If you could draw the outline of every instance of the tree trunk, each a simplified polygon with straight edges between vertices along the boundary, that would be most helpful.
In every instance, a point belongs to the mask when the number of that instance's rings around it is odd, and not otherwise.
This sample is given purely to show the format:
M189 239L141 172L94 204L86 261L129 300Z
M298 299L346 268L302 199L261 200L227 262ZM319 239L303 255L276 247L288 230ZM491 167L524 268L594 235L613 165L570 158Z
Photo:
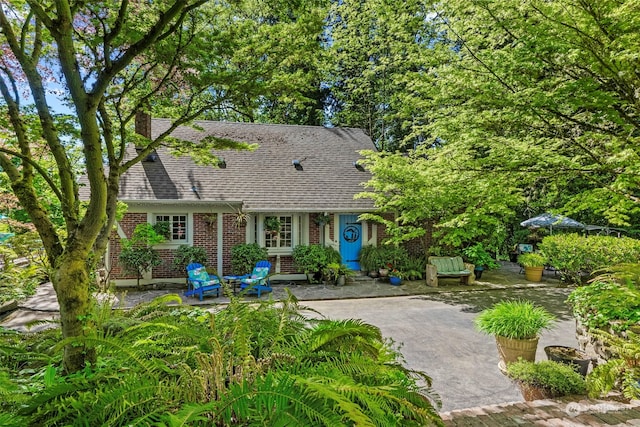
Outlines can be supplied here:
M82 251L77 251L70 253L65 253L54 268L51 278L60 307L60 319L63 339L84 337L91 329L87 323L91 321L89 316L90 312L89 277L89 265L87 261L89 254ZM63 367L66 372L75 372L85 367L86 362L95 363L95 349L86 345L85 343L69 342L64 346Z

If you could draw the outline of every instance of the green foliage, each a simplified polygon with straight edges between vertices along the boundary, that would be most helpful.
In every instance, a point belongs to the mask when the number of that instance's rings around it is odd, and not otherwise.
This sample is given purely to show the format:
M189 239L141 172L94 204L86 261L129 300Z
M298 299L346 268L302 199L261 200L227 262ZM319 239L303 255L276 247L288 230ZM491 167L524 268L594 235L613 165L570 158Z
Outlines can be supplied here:
M157 235L161 236L165 239L167 240L171 238L170 222L166 221L158 221L152 225L153 229Z
M304 317L294 296L280 302L266 301L246 303L234 296L226 308L213 313L194 307L170 304L180 300L174 294L135 307L129 311L107 311L94 334L72 341L95 344L98 354L97 362L72 375L63 375L58 368L60 361L59 347L52 345L60 338L59 331L53 330L23 337L15 332L0 335L0 360L7 371L0 371L0 384L22 384L26 387L9 387L13 396L0 407L0 416L21 414L23 425L72 425L80 419L87 425L316 425L322 426L353 425L417 426L442 424L436 411L437 397L430 389L431 379L423 373L410 371L402 366L400 353L383 338L378 328L358 320L321 320Z
M261 247L256 243L250 244L240 244L231 248L231 262L233 274L238 275L246 274L251 272L258 261L264 260L268 260L268 249Z
M544 267L547 262L547 260L542 253L530 252L532 253L526 253L519 255L517 259L518 263L525 267Z
M382 246L364 245L361 249L359 260L362 269L366 271L377 270L382 268L393 269L393 268L404 271L409 267L409 257L407 251L402 247L394 245L380 245Z
M575 234L559 234L545 237L539 247L540 251L544 253L550 264L561 273L563 280L575 283L580 283L583 275L591 275L594 271L619 264L636 262L640 257L640 240L623 237L619 238L608 236L590 236L586 237Z
M281 228L281 224L279 218L275 216L267 216L264 221L264 229L267 231L279 232Z
M409 280L417 280L422 279L425 274L426 268L426 257L422 256L423 257L409 256L407 264L405 271L406 275Z
M186 275L186 266L192 263L199 263L206 266L208 259L206 249L201 247L188 245L180 245L176 251L175 251L172 263L172 268Z
M4 266L0 271L0 303L7 302L13 300L21 301L34 294L38 285L46 281L46 271L41 263L42 260L30 260L27 265L21 266L14 265L14 260L19 257L14 251L12 247L8 245L0 245L0 256L3 260Z
M588 285L579 287L572 291L567 300L571 306L575 317L590 330L611 328L616 331L623 331L640 322L640 292L633 284L629 286L612 282L597 281Z
M611 358L604 363L595 367L587 377L587 387L591 397L604 397L613 390L621 392L626 399L640 399L640 386L637 381L640 376L640 335L630 330L622 336L604 331L595 330L590 332L598 339L602 340L612 354Z
M463 253L470 263L474 264L477 267L485 267L489 269L494 269L499 268L499 264L496 261L486 249L482 243L477 243L464 249L463 248Z
M348 267L347 265L336 262L329 262L325 267L323 271L324 276L329 280L335 283L340 276L345 276L346 280L347 279L354 276L355 272Z
M549 360L535 362L521 360L507 365L507 375L515 381L542 388L548 391L555 397L586 393L586 386L585 379L569 365Z
M555 317L542 307L536 306L529 301L502 301L495 304L491 307L482 311L476 318L474 322L478 330L489 335L501 336L513 339L531 339L537 337L543 329L550 329L555 321Z
M165 240L163 236L157 234L154 228L151 224L145 223L137 225L130 239L123 238L121 241L122 249L119 258L119 262L127 272L136 274L137 282L138 286L144 272L162 263L159 253L152 247L162 242Z
M299 245L294 248L292 255L293 261L297 268L307 275L309 282L316 283L320 281L323 272L328 264L334 263L341 264L341 259L340 255L335 249L315 244L310 245Z

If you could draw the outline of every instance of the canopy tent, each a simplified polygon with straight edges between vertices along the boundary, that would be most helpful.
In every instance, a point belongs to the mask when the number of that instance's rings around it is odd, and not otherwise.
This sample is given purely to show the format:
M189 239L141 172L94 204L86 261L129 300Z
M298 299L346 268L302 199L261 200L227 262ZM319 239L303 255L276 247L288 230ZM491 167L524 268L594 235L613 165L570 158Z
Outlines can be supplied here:
M521 222L520 225L524 227L534 228L549 227L550 229L551 234L554 228L579 228L584 229L585 225L568 217L561 215L549 213L544 213L540 215Z

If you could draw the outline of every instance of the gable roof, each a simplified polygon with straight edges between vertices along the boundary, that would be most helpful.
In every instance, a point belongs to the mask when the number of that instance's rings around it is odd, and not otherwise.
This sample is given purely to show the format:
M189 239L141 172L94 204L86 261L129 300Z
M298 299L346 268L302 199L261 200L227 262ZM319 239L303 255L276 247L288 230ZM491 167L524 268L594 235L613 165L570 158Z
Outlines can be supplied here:
M225 159L225 169L198 165L188 156L173 157L164 149L158 149L156 161L138 163L122 177L119 199L126 202L204 202L234 204L241 203L245 212L296 211L320 212L325 211L361 212L373 209L372 201L363 199L354 200L353 196L363 190L362 184L370 178L370 173L357 170L353 163L362 157L357 153L364 149L375 150L372 140L360 129L286 125L197 121L194 126L180 126L171 135L179 139L196 142L209 135L260 145L255 151L224 150L215 153ZM171 121L167 119L152 119L152 137L156 137L170 127ZM304 170L298 170L292 165L292 160L299 160Z

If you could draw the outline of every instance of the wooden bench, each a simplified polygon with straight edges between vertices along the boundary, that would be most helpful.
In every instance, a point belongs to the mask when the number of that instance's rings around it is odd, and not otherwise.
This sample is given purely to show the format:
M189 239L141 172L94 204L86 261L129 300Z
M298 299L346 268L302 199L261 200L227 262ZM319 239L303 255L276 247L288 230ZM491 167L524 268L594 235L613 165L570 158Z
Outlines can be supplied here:
M428 258L426 269L426 279L427 285L434 287L438 287L438 278L460 278L460 282L463 286L473 282L474 277L470 281L469 279L473 274L474 264L464 263L461 257L437 257L433 256Z

